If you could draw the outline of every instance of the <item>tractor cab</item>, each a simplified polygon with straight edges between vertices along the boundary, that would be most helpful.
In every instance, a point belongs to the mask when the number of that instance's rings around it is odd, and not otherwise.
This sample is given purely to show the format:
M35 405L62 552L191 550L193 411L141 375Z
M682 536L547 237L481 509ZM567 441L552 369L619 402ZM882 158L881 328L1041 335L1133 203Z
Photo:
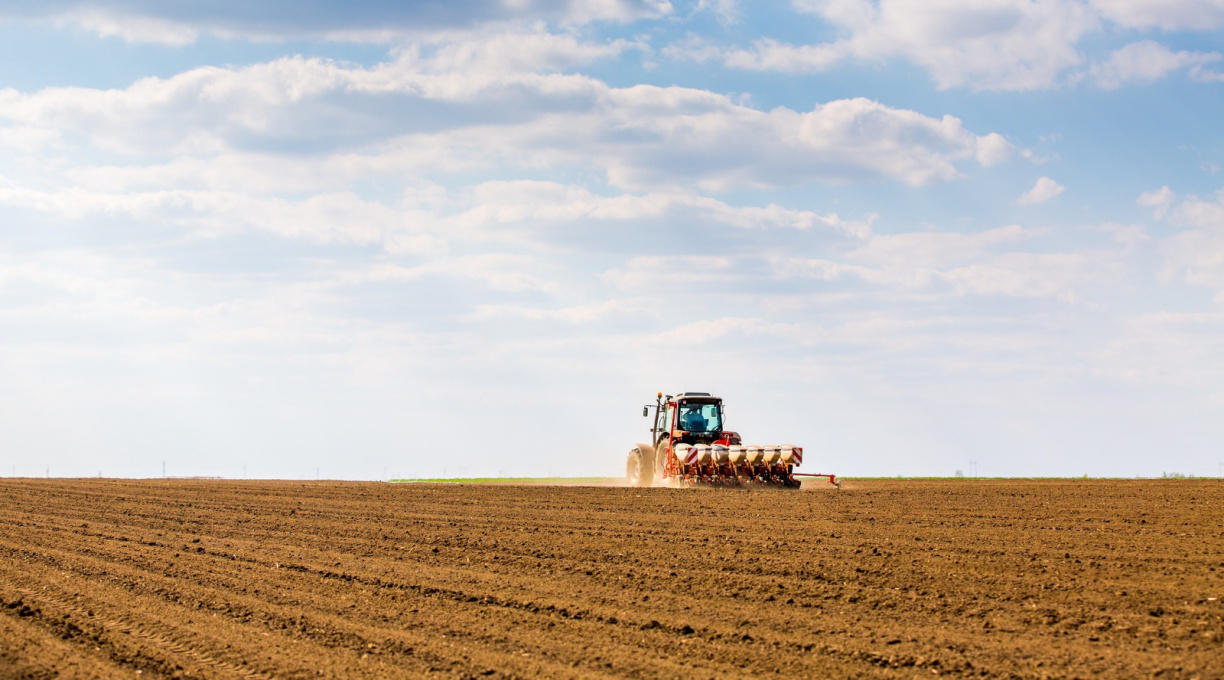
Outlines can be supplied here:
M673 444L685 443L690 444L710 444L718 442L727 443L728 435L738 440L737 434L723 432L723 420L722 400L707 393L697 392L687 392L668 399L665 408L660 410L657 428L660 440L665 439L670 432Z

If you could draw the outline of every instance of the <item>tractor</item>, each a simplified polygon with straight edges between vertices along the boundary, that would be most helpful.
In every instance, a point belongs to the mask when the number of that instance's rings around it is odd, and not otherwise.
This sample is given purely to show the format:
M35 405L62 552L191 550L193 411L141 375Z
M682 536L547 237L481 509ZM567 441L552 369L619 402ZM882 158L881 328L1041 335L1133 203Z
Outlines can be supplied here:
M795 476L825 477L835 486L840 486L834 475L796 473L793 469L803 462L803 448L790 445L743 445L739 433L724 429L723 399L704 392L685 392L672 396L659 392L654 405L643 405L643 417L649 417L653 408L654 418L651 430L651 444L639 443L629 451L626 464L626 478L631 486L670 486L775 487L793 489L801 487Z

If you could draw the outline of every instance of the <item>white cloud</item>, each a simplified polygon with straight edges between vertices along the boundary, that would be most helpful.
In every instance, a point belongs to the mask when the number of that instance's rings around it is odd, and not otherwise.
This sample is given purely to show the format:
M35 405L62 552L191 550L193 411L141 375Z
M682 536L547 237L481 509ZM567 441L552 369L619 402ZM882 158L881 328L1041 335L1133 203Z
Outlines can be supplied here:
M645 319L656 319L661 315L657 300L649 297L634 297L613 299L595 303L553 308L527 307L512 305L497 305L481 304L475 305L471 314L466 316L466 320L482 322L516 318L534 321L556 321L576 325L588 325L614 318L619 323L628 323Z
M993 249L1010 244L1017 244L1034 238L1038 233L1016 225L1012 225L971 233L960 233L927 231L873 236L865 243L848 253L848 258L855 262L881 269L944 269L971 263L980 259Z
M1224 56L1218 53L1206 53L1182 51L1174 52L1164 46L1152 41L1143 41L1129 44L1111 53L1108 59L1094 64L1082 75L1103 88L1113 89L1132 81L1150 82L1164 77L1170 72L1192 67L1200 68L1194 73L1201 74L1203 65L1220 61Z
M1021 298L1036 297L1054 297L1067 302L1080 302L1080 296L1076 291L1077 285L1120 279L1121 269L1107 260L1097 263L1091 255L1083 253L1007 253L978 264L973 264L950 270L943 275L943 279L952 285L959 293L988 296L1004 296Z
M612 184L627 187L648 187L663 182L693 182L712 190L741 186L773 186L815 181L840 183L889 179L917 186L960 177L955 161L979 158L983 164L997 162L1007 148L997 135L978 136L966 131L959 120L950 116L937 119L860 98L819 104L811 112L797 112L782 108L762 112L732 103L725 97L692 90L639 86L609 93L612 104L599 118L579 119L577 130L558 121L563 139L597 139L586 151L605 159ZM547 144L560 149L561 139Z
M1190 285L1212 288L1217 291L1217 302L1224 303L1224 190L1218 191L1210 201L1191 195L1177 202L1175 193L1166 186L1158 190L1144 193L1139 200L1140 204L1155 209L1155 216L1188 228L1162 240L1159 246L1164 259L1163 278L1167 281L1179 279Z
M765 337L776 339L782 339L805 345L812 343L811 329L801 324L772 321L758 317L735 317L727 316L718 318L687 323L660 333L648 340L652 344L669 345L681 344L686 347L706 345L730 336L741 338Z
M194 43L199 38L199 31L187 24L151 16L129 16L111 13L94 9L82 9L69 11L54 18L54 23L61 26L72 25L94 33L103 38L118 37L129 43L147 43L178 47Z
M780 42L774 39L761 39L755 43L751 49L735 49L723 51L708 45L693 45L688 48L676 47L666 52L670 55L704 61L713 57L721 57L725 65L732 68L760 71L777 71L793 73L817 73L825 71L847 58L850 53L848 44L807 45L797 46Z
M1158 0L1073 1L1053 0L986 0L969 3L946 0L795 0L797 11L813 14L830 23L841 35L826 43L794 45L767 36L747 48L719 48L706 41L693 40L669 46L666 55L700 61L718 59L730 68L797 73L823 72L848 60L874 62L901 57L926 69L940 89L963 87L978 90L1018 91L1044 89L1088 79L1102 87L1115 88L1126 82L1150 82L1179 69L1190 68L1192 78L1212 82L1224 77L1203 67L1220 59L1220 53L1176 52L1149 40L1133 43L1079 71L1086 60L1080 46L1084 38L1116 25L1130 29L1209 30L1224 24L1224 1L1178 0L1169 4Z
M433 46L427 55L409 48L395 59L372 68L347 67L319 59L288 58L238 69L198 68L167 79L146 78L123 90L52 88L29 94L0 90L0 117L53 134L82 134L98 149L131 156L171 157L181 171L188 163L183 156L290 152L308 157L348 150L340 166L436 172L447 167L586 165L602 170L614 186L638 189L668 184L718 190L742 186L763 187L819 181L838 183L891 180L919 186L960 177L959 162L972 160L986 167L1008 158L1013 147L999 134L973 135L953 116L934 118L860 98L828 102L803 113L788 109L756 110L715 92L678 87L635 86L615 89L586 76L536 72L601 58L629 48L626 43L586 44L569 37L536 33Z
M746 279L747 272L736 267L736 258L724 256L657 255L631 257L623 267L611 269L603 274L603 279L624 290L648 292L662 290L675 290L679 287L716 283L725 285L733 285Z
M1183 390L1192 385L1217 386L1224 378L1219 368L1221 364L1220 337L1224 336L1224 314L1217 312L1175 312L1170 311L1131 315L1121 320L1119 333L1103 346L1093 359L1094 371L1120 382L1147 386L1165 384L1174 385ZM1218 395L1210 405L1210 409L1219 409Z
M1205 68L1200 64L1196 64L1190 68L1189 74L1192 80L1208 83L1215 83L1224 82L1224 73L1216 71L1209 70Z
M936 232L920 232L872 237L865 245L850 252L847 258L861 267L847 272L874 284L901 288L924 289L946 285L953 294L1025 298L1034 297L1053 297L1067 301L1078 301L1081 297L1077 287L1096 284L1116 278L1119 273L1115 255L1108 253L1058 252L1025 252L1009 249L1040 236L1039 232L1016 226L1009 226L967 234Z
M486 242L509 241L537 242L545 232L553 235L576 224L619 223L641 231L644 239L663 222L707 227L721 225L739 230L818 230L845 237L862 238L870 234L870 220L847 222L834 213L824 215L775 205L734 206L716 199L690 194L649 193L600 196L584 188L543 181L488 181L451 195L437 191L406 195L394 206L362 198L351 192L311 192L306 198L292 199L262 194L269 186L285 192L300 188L294 180L286 187L263 181L249 191L202 189L125 190L121 185L105 191L77 187L50 191L30 189L0 176L0 205L35 210L73 220L120 215L152 224L177 225L193 235L210 238L254 230L319 244L332 243L379 245L394 253L445 251L445 238L459 236ZM608 234L618 239L625 237L626 227L620 226Z
M32 94L0 89L0 116L31 125L84 132L97 147L122 153L211 153L230 148L299 150L312 142L320 147L359 146L403 134L522 119L550 109L587 105L607 87L584 76L536 73L534 69L555 69L615 54L628 47L625 43L590 45L568 37L536 32L527 34L485 36L437 46L427 57L412 49L373 68L345 67L327 60L290 57L237 69L202 67L167 78L145 78L122 90L100 90L76 87L48 88Z
M393 264L381 264L347 273L342 280L347 283L380 282L410 282L433 278L458 278L478 281L497 291L514 292L528 291L550 293L557 293L560 288L559 282L552 278L541 276L542 271L549 268L537 258L509 253L484 253L476 255L436 258L426 264L412 267L405 267Z
M729 66L759 70L779 70L793 72L822 71L849 57L869 61L899 57L911 60L927 70L941 89L963 87L984 90L1032 90L1052 86L1064 71L1083 62L1076 45L1081 38L1099 27L1097 16L1081 3L1049 0L989 0L970 4L953 0L879 0L803 0L795 3L797 10L818 15L838 28L845 37L826 44L794 46L765 39L749 50L729 50L723 57Z
M716 199L690 194L649 193L641 195L625 194L601 197L584 188L550 182L517 180L485 182L472 188L468 201L472 207L448 219L448 224L464 229L489 228L500 230L511 224L521 224L538 229L550 224L599 221L685 220L701 224L721 224L741 229L787 229L808 230L816 228L855 237L862 237L870 232L869 222L847 222L835 214L822 215L809 211L789 209L773 204L762 206L733 206Z
M1043 176L1037 180L1032 188L1023 194L1017 199L1017 203L1021 205L1032 205L1044 203L1060 195L1064 192L1065 188L1053 179Z
M1111 235L1114 241L1132 251L1151 240L1143 226L1112 223L1102 223L1088 228Z
M60 141L60 133L56 130L30 125L0 126L0 144L27 153L33 153L56 144Z
M282 238L322 244L378 245L400 254L445 251L445 241L437 235L421 231L422 213L409 207L402 208L364 199L348 191L317 192L297 200L229 191L166 190L135 192L99 192L77 188L43 191L18 186L0 176L0 205L39 211L76 221L119 216L162 227L176 226L181 234L210 239L252 231L273 234Z
M989 167L1004 162L1009 159L1015 147L998 133L991 133L977 138L977 149L975 155L978 162L984 167Z
M976 233L922 232L872 236L855 246L828 249L824 257L803 257L786 254L638 256L604 274L605 280L627 291L671 290L694 286L720 294L766 296L781 283L829 292L839 291L863 300L879 293L896 297L924 296L928 300L942 300L964 296L997 297L1022 299L1051 298L1079 305L1093 292L1109 286L1123 275L1120 253L1108 250L1076 252L1024 252L1019 246L1038 237L1041 233L1013 225Z
M1188 284L1211 288L1224 295L1224 234L1221 229L1196 229L1182 232L1166 239L1161 246L1165 264L1164 274L1167 279L1178 278Z
M1136 202L1142 206L1152 208L1156 217L1162 217L1167 211L1172 204L1175 198L1175 193L1167 186L1163 186L1158 190L1147 191L1140 195Z
M1224 27L1224 0L1089 0L1092 7L1110 20L1124 27L1133 29L1194 30L1205 31Z
M693 12L699 12L703 11L713 13L722 25L730 25L738 23L741 19L743 13L740 7L739 0L698 0Z

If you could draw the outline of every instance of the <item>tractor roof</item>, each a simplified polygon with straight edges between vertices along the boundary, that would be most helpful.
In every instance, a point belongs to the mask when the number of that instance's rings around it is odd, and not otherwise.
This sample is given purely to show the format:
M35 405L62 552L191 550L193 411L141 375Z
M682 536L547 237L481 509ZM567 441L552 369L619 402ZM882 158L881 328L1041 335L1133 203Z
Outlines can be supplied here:
M706 392L684 392L673 397L677 401L683 400L692 401L696 401L704 403L721 403L721 398L712 396Z

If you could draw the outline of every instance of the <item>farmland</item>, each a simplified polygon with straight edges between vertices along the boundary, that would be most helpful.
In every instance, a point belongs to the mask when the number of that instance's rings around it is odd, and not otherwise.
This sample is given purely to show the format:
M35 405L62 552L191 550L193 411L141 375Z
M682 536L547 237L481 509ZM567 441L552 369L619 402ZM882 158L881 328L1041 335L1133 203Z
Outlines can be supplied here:
M742 677L748 675L827 677L1224 677L1224 483L1213 480L850 480L838 492L820 483L796 492L558 486L182 480L0 479L0 677L257 677Z

